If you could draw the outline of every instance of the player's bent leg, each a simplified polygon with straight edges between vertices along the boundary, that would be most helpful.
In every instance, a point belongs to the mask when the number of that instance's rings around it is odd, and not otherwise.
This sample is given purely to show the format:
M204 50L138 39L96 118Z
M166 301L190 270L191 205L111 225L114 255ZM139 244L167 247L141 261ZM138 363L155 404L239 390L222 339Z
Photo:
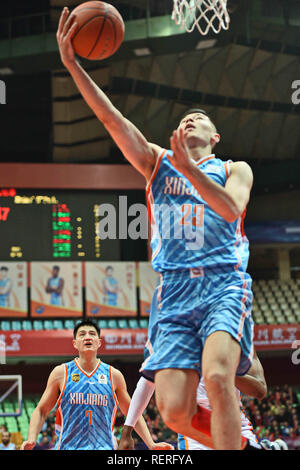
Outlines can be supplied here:
M192 438L200 442L209 447L212 447L212 440L208 429L207 418L205 414L205 433L191 425L194 417L199 411L196 401L196 393L199 382L199 375L197 371L190 369L163 369L155 372L156 402L161 416L164 422L168 427L176 432Z
M199 381L199 375L195 370L185 369L163 369L156 372L155 375L156 397L157 405L164 419L170 424L174 424L180 422L185 421L196 412L196 392Z
M212 410L211 421L211 431L213 443L215 449L224 449L241 450L241 424L240 411L236 394L235 393L235 377L241 354L241 349L239 343L228 333L224 331L216 331L209 336L205 341L202 358L202 372L207 393ZM227 432L230 428L230 433Z

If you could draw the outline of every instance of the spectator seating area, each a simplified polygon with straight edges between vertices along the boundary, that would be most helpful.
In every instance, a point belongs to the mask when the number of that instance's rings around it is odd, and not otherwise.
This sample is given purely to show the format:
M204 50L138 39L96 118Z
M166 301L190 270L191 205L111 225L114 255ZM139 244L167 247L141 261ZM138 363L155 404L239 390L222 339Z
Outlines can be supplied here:
M300 322L300 279L285 282L277 280L263 280L253 281L253 293L254 297L253 304L252 313L254 321L257 325L264 324L287 324Z
M246 413L252 424L255 432L259 440L266 438L273 441L278 438L285 440L289 444L291 449L294 448L300 449L300 388L284 385L284 386L269 387L266 397L262 400L245 398L244 405ZM295 448L293 445L293 441L296 442Z
M17 417L8 417L10 416L2 417L0 415L0 428L3 424L9 432L14 433L20 432L23 436L27 436L28 430L29 421L33 411L40 397L26 397L24 398L22 414ZM18 403L16 398L8 399L8 398L1 403L0 404L0 413L16 413L17 411Z

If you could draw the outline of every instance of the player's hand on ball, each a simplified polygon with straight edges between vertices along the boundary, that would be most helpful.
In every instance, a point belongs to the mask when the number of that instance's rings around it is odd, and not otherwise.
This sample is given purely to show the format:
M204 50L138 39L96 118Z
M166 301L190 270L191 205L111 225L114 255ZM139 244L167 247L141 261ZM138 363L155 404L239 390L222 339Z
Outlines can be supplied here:
M35 447L36 443L35 441L24 441L21 446L20 449L21 450L31 450Z
M63 63L66 67L75 61L75 56L74 49L72 43L72 39L75 33L77 28L77 23L73 20L75 20L75 15L69 15L69 10L65 7L62 12L59 22L58 29L56 35L60 53L61 59Z
M154 446L152 446L150 450L174 450L174 448L171 444L164 442L157 442L159 443L155 443Z

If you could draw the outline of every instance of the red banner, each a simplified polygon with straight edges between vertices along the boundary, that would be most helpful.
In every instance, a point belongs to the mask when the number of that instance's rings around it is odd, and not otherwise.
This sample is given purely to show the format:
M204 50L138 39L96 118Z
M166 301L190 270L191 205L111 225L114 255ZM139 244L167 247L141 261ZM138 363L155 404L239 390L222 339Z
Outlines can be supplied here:
M0 345L2 345L2 350L7 357L26 356L72 356L76 355L76 351L73 346L72 340L73 340L72 330L67 330L17 331L0 331ZM99 350L99 355L143 354L145 344L147 336L147 329L101 329L102 344Z
M300 340L300 324L278 324L276 325L255 325L254 332L254 343L256 350L270 350L289 349L293 349L293 343Z
M0 331L0 345L4 346L6 357L38 356L72 356L76 355L76 351L73 346L72 341L72 330L64 330ZM99 355L142 355L147 336L147 329L101 329L102 344L99 350ZM300 324L286 324L284 325L256 325L254 333L254 344L257 350L292 350L296 348L300 348Z

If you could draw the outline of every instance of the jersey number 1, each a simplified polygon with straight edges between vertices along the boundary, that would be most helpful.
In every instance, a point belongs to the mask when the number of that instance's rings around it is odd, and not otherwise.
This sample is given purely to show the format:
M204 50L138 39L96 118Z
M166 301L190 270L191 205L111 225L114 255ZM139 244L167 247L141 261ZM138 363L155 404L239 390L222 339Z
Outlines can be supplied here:
M85 414L86 418L87 416L89 420L89 425L92 425L92 410L86 410Z

